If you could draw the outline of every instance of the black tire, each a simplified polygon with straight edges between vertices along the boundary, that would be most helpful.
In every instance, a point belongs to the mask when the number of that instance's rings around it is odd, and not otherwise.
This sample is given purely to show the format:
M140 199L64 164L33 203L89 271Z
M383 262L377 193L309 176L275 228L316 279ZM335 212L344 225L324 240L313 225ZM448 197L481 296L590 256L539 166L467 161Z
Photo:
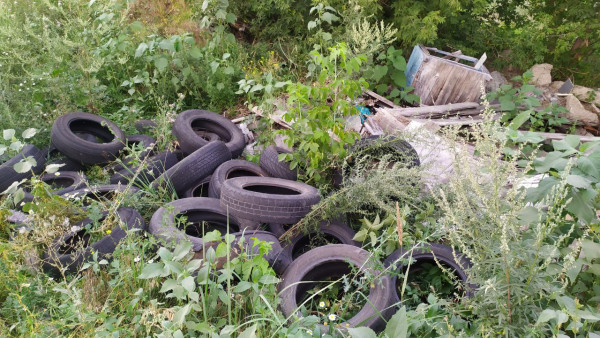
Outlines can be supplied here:
M221 190L223 182L228 179L238 177L254 177L258 176L263 177L269 177L270 175L259 166L251 162L243 160L230 160L220 165L213 173L209 186L209 197L220 198Z
M97 138L93 135L88 133L82 132L75 132L74 134L83 140L94 143L98 143L98 142Z
M145 224L141 215L135 210L128 208L118 208L117 213L124 225L123 229L119 223L112 229L110 233L95 243L88 243L89 235L85 234L84 226L93 222L88 217L75 225L83 230L74 231L70 230L57 238L53 242L43 255L42 260L43 262L42 267L47 272L59 276L61 269L68 273L73 273L78 271L84 263L93 259L93 252L98 252L98 259L107 259L109 255L113 253L118 243L128 235L128 231L135 229L141 231L145 230ZM109 214L105 211L103 215L103 219Z
M167 170L171 168L178 163L178 160L176 154L172 152L163 152L146 159L146 167L140 171L133 184L139 187L143 187L148 185ZM125 168L117 172L111 176L110 181L111 184L128 184L140 167L137 167Z
M150 120L139 120L134 123L134 125L136 130L141 133L145 133L156 128L158 126L157 125L154 121Z
M43 149L43 151L46 157L47 164L63 164L59 169L61 171L73 171L78 172L86 170L85 166L80 163L65 156L61 153L52 145L51 146Z
M317 189L304 183L269 177L238 177L224 181L221 192L221 205L233 215L240 218L266 223L296 223L310 211L312 206L320 202L320 195Z
M44 182L49 185L55 185L61 188L52 192L52 193L56 195L62 195L80 188L84 186L87 181L86 176L82 173L70 171L60 171L53 174L44 174L40 179ZM34 200L34 196L29 192L25 192L24 202L30 202Z
M278 159L278 155L284 153L291 153L284 148L273 146L268 146L263 152L260 157L259 163L261 168L262 168L273 177L285 179L294 181L297 180L297 170L290 169L289 163L285 162L280 162Z
M254 244L257 240L269 243L271 244L271 250L265 255L263 257L280 277L291 263L291 258L285 254L283 252L277 237L271 233L266 231L245 229L247 230L231 234L235 236L235 238L230 255L230 259L232 259L239 255L242 247L239 242L243 239L243 249L247 254L256 255L260 255L260 248ZM220 242L204 242L202 250L196 252L195 258L206 259L203 256L203 251L211 247L215 248ZM221 268L225 265L227 257L224 257L217 261L217 269Z
M281 241L281 245L285 253L293 259L295 259L306 252L311 249L311 242L321 236L323 240L329 244L345 244L360 247L360 243L353 240L355 233L347 224L335 221L330 222L326 221L322 221L319 225L319 229L311 229L311 231L307 233L300 233L288 240Z
M339 278L343 275L350 273L352 267L370 276L378 276L371 284L368 296L368 301L356 315L340 325L341 328L350 327L366 326L376 331L381 331L395 310L391 305L391 301L393 288L391 278L377 270L377 264L373 261L370 253L362 248L343 244L332 244L311 250L297 258L287 268L278 287L282 301L280 307L285 317L296 315L300 317L299 307L308 291L317 285L316 281L323 281L329 278Z
M398 275L406 266L406 261L412 257L413 262L410 267L409 274L417 272L421 264L426 263L437 264L436 260L443 266L453 272L463 285L464 289L464 295L468 297L472 297L477 287L476 285L469 283L469 279L465 270L471 267L470 261L460 253L456 251L456 258L451 247L442 244L428 243L413 248L411 254L411 249L406 250L398 249L388 256L384 262L385 266L396 272L392 274L393 289L397 291L397 284L402 282ZM399 304L400 300L397 292L393 292L393 303Z
M194 152L165 172L152 183L152 187L156 188L160 186L164 186L172 188L178 196L182 196L185 191L203 180L203 179L212 174L215 169L222 163L231 159L231 153L224 143L220 141L213 141Z
M182 198L198 197L212 197L210 196L209 196L210 182L212 175L209 175L193 186L185 191L182 196Z
M194 130L196 134L205 140L209 142L218 140L222 141L226 140L224 138L222 139L218 134L210 132L203 130Z
M66 199L72 199L70 200L78 199L82 201L83 205L90 205L88 199L99 201L106 200L112 200L115 194L125 192L129 194L135 194L141 191L139 188L121 185L102 185L86 188L78 189L64 193L59 195Z
M193 109L184 111L178 115L173 125L173 133L179 142L179 144L184 153L190 154L209 143L206 139L196 133L199 131L205 131L217 134L229 149L233 158L235 158L242 154L245 144L245 139L241 130L232 122L228 119L216 113L204 110Z
M153 155L153 149L157 140L151 137L146 135L137 134L135 135L130 135L126 136L126 144L129 148L133 145L141 145L145 150L141 152L138 156L139 160L143 160L148 157ZM121 163L114 163L111 167L112 172L117 172L127 168L131 169L133 166L132 161L137 158L130 156L124 158Z
M124 146L125 135L115 124L105 118L92 114L80 112L64 114L54 122L51 132L51 139L52 143L61 153L70 158L78 161L84 164L105 164L115 159ZM92 142L82 139L74 133L83 132L93 135L102 142L98 143Z
M187 238L192 242L194 251L198 251L203 248L204 242L202 238L204 234L218 229L224 236L229 228L229 233L236 233L244 230L237 218L231 215L227 215L226 211L221 207L218 199L199 197L180 199L169 203L163 207L159 208L152 216L149 226L149 232L166 243L178 241ZM190 224L184 228L175 219L180 216L186 216L187 220ZM204 222L204 231L202 227Z
M45 153L34 145L25 145L19 153L0 165L0 193L4 192L12 183L21 180L30 178L33 173L38 174L42 172L45 166L46 160ZM23 159L30 156L35 159L36 163L30 170L24 173L19 173L14 170L13 166Z

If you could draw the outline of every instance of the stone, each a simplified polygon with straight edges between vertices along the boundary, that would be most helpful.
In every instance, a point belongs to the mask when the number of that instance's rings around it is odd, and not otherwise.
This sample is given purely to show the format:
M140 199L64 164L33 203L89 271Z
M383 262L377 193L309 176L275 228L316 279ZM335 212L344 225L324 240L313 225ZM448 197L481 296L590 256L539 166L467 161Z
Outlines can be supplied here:
M547 86L552 83L551 72L553 65L545 63L543 64L539 64L532 66L531 70L533 74L533 78L530 84L540 87Z
M585 125L598 126L599 122L599 118L598 115L585 109L581 102L573 95L567 95L565 102L565 107L568 111L566 117L571 121L576 121L580 122Z
M549 89L554 93L557 93L560 88L564 85L564 82L562 81L554 81L549 85Z
M501 73L497 71L494 71L490 73L491 77L491 80L487 81L486 84L486 92L490 92L494 91L498 89L503 85L508 83L508 82L505 76Z
M577 85L575 85L571 93L581 101L594 104L599 107L600 107L600 91L596 90L590 88Z

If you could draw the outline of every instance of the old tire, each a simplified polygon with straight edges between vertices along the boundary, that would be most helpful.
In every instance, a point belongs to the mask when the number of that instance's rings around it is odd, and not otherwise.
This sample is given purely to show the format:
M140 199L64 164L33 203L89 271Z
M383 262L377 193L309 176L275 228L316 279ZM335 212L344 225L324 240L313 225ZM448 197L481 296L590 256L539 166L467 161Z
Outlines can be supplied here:
M145 133L156 128L157 128L157 124L153 121L152 120L142 119L144 120L139 120L134 123L134 126L137 131L141 133Z
M349 274L353 268L361 271L370 276L379 276L372 282L368 295L368 301L356 315L340 325L342 328L366 326L376 331L381 331L395 310L391 305L391 301L393 288L391 278L382 274L378 271L370 253L362 248L343 244L333 244L316 248L305 253L293 261L286 270L278 287L281 299L280 307L285 317L294 316L301 316L299 308L307 294L317 283L312 281L323 281L329 278L339 278L345 274Z
M173 189L178 196L183 196L183 193L192 186L200 182L206 177L212 174L215 169L222 163L231 159L231 153L224 143L220 141L214 141L197 150L166 171L151 184L154 187L164 186Z
M153 149L157 140L147 135L136 134L126 136L126 144L129 148L134 145L141 145L144 149L137 157L131 156L125 157L122 161L122 163L115 162L111 167L112 172L118 172L127 168L131 169L134 166L131 162L137 159L142 160L146 159L148 157L153 155Z
M107 256L113 253L118 243L128 235L128 232L134 229L141 231L145 230L145 224L141 215L135 210L128 208L119 208L116 213L124 225L123 229L119 223L112 229L110 233L95 243L89 243L89 235L85 233L84 225L93 223L88 217L74 225L82 230L70 230L57 238L53 242L42 256L43 265L42 266L44 270L55 275L59 276L61 270L70 273L77 272L84 263L93 259L93 252L98 252L98 260L108 258ZM108 212L103 212L103 219L107 216Z
M133 184L139 187L143 187L148 185L167 170L173 167L178 161L176 154L172 152L163 152L150 157L145 160L145 167L140 171ZM139 165L138 167L124 168L112 175L110 179L110 184L128 184L135 174L139 169Z
M210 182L212 175L209 175L185 191L181 197L184 198L197 197L212 197L210 196L209 196Z
M472 297L477 287L469 282L468 276L465 270L471 267L470 261L460 253L456 251L456 258L451 247L442 244L426 243L413 248L411 254L411 249L398 249L388 256L384 262L385 266L398 273L393 273L392 280L395 291L396 285L399 280L398 275L406 266L406 260L412 257L413 262L410 266L409 273L418 271L420 264L427 263L437 264L436 261L449 270L454 272L463 285L464 289L464 295L468 297ZM398 296L397 292L393 292L393 303L399 304L400 300Z
M241 130L232 122L228 119L216 113L204 110L194 109L187 110L179 114L176 119L173 126L173 133L179 142L179 144L184 153L190 154L209 143L206 139L196 133L202 131L210 132L219 136L229 149L233 158L238 157L242 153L245 146L245 139Z
M251 162L243 160L231 160L221 164L213 173L209 186L209 197L220 198L222 185L225 180L237 177L250 177L255 176L266 177L271 176L264 171L261 167Z
M80 112L64 114L54 122L51 132L51 139L52 143L61 153L70 158L78 161L84 164L105 164L117 158L118 154L124 146L125 135L115 124L105 118L92 114ZM97 143L88 141L81 138L76 135L77 132L83 132L92 135L103 142Z
M297 170L292 170L287 162L280 162L278 159L278 155L284 153L291 153L283 148L275 146L268 146L263 152L260 157L259 163L261 168L262 168L273 177L285 179L294 181L297 180Z
M218 230L224 235L229 228L229 233L234 233L242 231L244 229L236 217L227 214L226 210L221 207L218 199L199 197L180 199L169 203L163 207L159 208L152 216L149 227L149 232L158 238L166 242L176 242L184 238L189 239L193 245L194 251L202 250L204 241L201 239L206 233L214 230ZM192 223L185 228L179 228L175 218L179 216L186 216L188 222ZM207 228L202 229L202 222L206 224Z
M320 236L329 244L345 244L360 247L360 243L353 240L355 233L349 226L341 222L333 221L334 222L322 221L319 225L319 229L312 229L307 233L300 233L288 240L285 240L281 242L284 252L293 259L295 259L310 249L311 241Z
M314 205L320 201L319 191L315 188L304 183L269 177L238 177L224 181L221 192L221 205L233 215L240 218L266 223L294 223L298 221L308 213Z
M4 192L13 182L19 181L31 177L32 173L39 174L43 169L46 162L45 153L34 145L25 145L19 153L0 165L0 193ZM13 166L21 160L30 156L34 158L37 164L28 171L23 173L19 173L14 170Z
M60 171L53 174L44 174L40 179L47 184L52 186L53 185L58 186L60 189L51 192L56 195L61 195L75 190L80 188L84 186L87 180L86 176L82 173L71 171ZM24 202L29 202L34 200L34 196L29 192L25 192Z
M43 148L43 152L46 159L46 165L53 164L58 164L63 165L58 169L61 171L74 171L76 172L83 171L87 168L79 162L69 158L60 153L55 147L51 145L50 147Z

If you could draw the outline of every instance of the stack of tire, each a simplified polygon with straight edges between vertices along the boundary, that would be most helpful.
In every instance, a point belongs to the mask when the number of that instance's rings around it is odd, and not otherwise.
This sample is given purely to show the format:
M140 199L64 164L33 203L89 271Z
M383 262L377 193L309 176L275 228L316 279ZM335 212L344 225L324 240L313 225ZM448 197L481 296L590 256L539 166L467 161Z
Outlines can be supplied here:
M207 110L186 110L177 116L172 131L178 142L179 152L154 153L154 139L144 135L125 135L118 126L103 117L86 113L69 113L57 119L52 128L50 148L42 151L31 145L24 146L23 152L0 167L0 191L15 182L41 172L50 154L64 156L52 163L63 164L58 175L44 175L41 179L61 188L53 193L68 197L110 198L115 191L140 192L135 186L167 190L174 199L154 212L147 228L138 211L121 207L116 211L124 227L118 226L96 243L91 243L83 228L92 221L85 219L58 236L43 255L44 269L51 273L75 272L97 252L100 257L109 258L119 242L129 234L147 230L165 244L187 239L199 255L216 243L202 240L206 233L217 230L222 234L231 234L236 238L231 257L240 252L242 244L248 253L259 254L257 240L270 243L272 248L265 258L282 279L278 287L282 299L281 308L286 316L298 315L298 305L317 281L337 279L355 269L360 273L375 276L367 296L368 300L362 309L345 323L348 327L368 326L379 332L394 313L399 300L396 290L397 278L390 271L404 271L403 259L409 252L416 263L433 260L455 271L469 290L473 289L463 271L470 263L446 246L436 245L395 252L383 263L378 262L354 240L354 231L342 220L323 221L308 233L298 234L287 240L279 242L287 226L298 222L321 200L317 188L297 181L297 172L277 158L287 150L274 146L265 147L258 164L238 159L246 145L244 135L238 127L226 118ZM113 174L109 184L85 188L85 177L80 172L90 165L108 165ZM117 165L115 160L126 145L138 143L144 147L141 157L148 165L142 168L126 157ZM38 164L28 174L15 174L11 166L24 156L34 156ZM136 128L141 132L154 127L151 121L136 122ZM311 248L309 244L320 236L327 245ZM415 154L411 146L403 143L395 148ZM418 165L418 156L413 156L414 165ZM270 231L262 230L265 224ZM34 197L27 195L28 202Z

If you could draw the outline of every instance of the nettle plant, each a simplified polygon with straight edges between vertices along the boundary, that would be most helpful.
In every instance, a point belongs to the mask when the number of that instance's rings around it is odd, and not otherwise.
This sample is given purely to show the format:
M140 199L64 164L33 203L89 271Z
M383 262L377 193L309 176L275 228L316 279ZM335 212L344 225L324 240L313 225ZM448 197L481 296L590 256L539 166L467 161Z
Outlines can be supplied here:
M397 50L391 45L387 50L380 53L377 57L373 66L367 68L364 72L364 76L371 82L377 84L374 88L376 92L391 99L397 104L404 102L411 104L417 103L420 99L417 95L409 93L415 88L407 86L405 72L408 64L402 54L402 50Z
M542 105L537 97L542 91L529 83L533 75L531 71L528 71L521 76L517 76L511 79L512 81L521 82L521 87L514 87L510 84L503 85L497 90L492 92L487 95L487 100L490 101L498 99L503 113L501 121L508 125L512 124L525 125L530 131L546 131L553 132L562 125L569 123L567 119L560 115L568 112L565 108L553 103L543 109L538 109Z
M297 83L288 85L288 112L283 115L283 119L293 125L291 129L275 132L284 136L286 144L295 150L292 154L281 154L279 160L285 160L289 162L292 169L299 167L309 181L324 183L331 174L331 168L347 155L346 144L353 144L358 136L357 132L345 130L345 119L350 116L358 114L358 109L354 106L353 102L369 84L362 78L354 79L361 65L366 61L366 57L362 55L350 57L345 43L340 43L333 47L329 48L329 55L323 55L315 50L311 52L312 60L319 70L319 75L312 84Z

